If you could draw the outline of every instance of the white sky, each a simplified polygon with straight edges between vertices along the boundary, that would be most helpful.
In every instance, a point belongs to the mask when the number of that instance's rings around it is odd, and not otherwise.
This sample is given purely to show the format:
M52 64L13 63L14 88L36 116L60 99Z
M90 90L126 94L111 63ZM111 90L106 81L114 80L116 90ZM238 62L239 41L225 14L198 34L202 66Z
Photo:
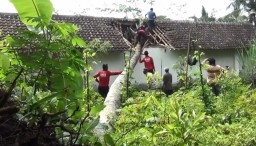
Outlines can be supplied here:
M157 16L162 15L166 16L174 20L185 20L192 16L200 17L201 15L202 6L204 6L209 15L213 14L217 18L225 15L232 10L227 10L227 6L231 3L231 0L154 0L156 1L153 6L144 3L133 3L134 7L135 5L142 10L143 17L147 11L152 7L153 7L155 12ZM58 14L69 15L73 15L78 14L94 16L111 17L124 17L126 14L110 14L106 12L101 12L95 9L98 7L103 8L113 8L113 3L124 4L126 0L51 0L55 9ZM7 0L0 0L0 12L16 12L16 11L12 4Z

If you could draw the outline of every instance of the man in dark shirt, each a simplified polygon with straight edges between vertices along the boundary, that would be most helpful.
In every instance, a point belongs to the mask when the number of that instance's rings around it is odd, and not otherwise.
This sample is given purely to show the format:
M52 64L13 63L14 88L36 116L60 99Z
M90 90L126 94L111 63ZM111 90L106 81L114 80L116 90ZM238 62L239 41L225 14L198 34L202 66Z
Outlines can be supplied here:
M149 54L148 51L145 51L144 53L145 57L142 59L140 58L139 62L142 63L144 62L144 64L146 71L151 73L154 74L155 70L153 58L147 55Z
M107 64L103 64L103 70L98 72L98 73L93 76L96 80L98 82L99 82L98 90L101 96L105 98L106 98L109 91L109 84L110 76L113 75L117 75L122 73L122 71L108 71L108 66Z
M163 76L163 84L162 88L164 93L165 93L167 97L173 93L172 84L172 74L169 73L169 68L167 68L163 69L165 70L165 74Z

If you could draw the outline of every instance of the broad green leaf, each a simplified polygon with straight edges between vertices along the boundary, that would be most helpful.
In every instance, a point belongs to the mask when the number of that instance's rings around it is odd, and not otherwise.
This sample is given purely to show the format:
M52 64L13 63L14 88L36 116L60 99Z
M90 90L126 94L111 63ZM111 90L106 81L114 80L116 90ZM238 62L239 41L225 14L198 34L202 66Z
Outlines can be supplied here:
M167 124L166 126L167 130L171 130L170 131L174 129L175 127L175 125L173 124Z
M8 70L9 66L10 68L10 63L9 59L5 54L1 53L0 54L0 68L2 68L4 70Z
M178 116L175 112L171 112L170 114L171 118L175 119L173 120L178 120Z
M200 121L204 119L205 117L205 113L203 113L197 118L196 119L193 123L194 126L198 125Z
M148 106L149 102L150 104L151 98L149 97L147 97L147 99L145 103L145 107Z
M29 21L28 22L28 18L34 18L39 17L42 21L46 25L50 23L50 18L51 20L53 10L53 6L50 0L11 0L9 1L13 4L17 11L22 22L27 25L34 25L33 22Z
M77 45L80 47L86 47L86 45L85 41L78 37L74 37L72 40L72 43L74 46Z
M157 145L157 141L156 143L157 140L157 137L155 136L153 136L153 141L154 145Z
M154 96L151 96L151 97L156 105L158 105L156 106L162 110L164 110L164 108L162 106Z
M65 102L61 100L59 100L57 104L57 110L61 110L65 109Z
M115 144L113 139L109 134L105 134L104 136L104 140L107 145L114 146Z
M103 105L95 105L97 106L93 106L90 112L90 115L93 116L98 116L100 111L104 109L105 106Z
M87 127L86 128L86 132L90 132L91 131L97 126L99 122L99 118L97 118L95 119L89 123Z
M16 78L17 74L18 73L13 72L11 73L10 73L6 76L4 80L10 82L11 82Z
M163 130L156 133L156 135L160 135L168 132L166 131L168 130L164 129ZM172 130L174 128L173 126Z
M55 93L45 97L35 103L31 105L31 110L32 110L37 107L41 105L43 103L50 100L55 97L62 94L64 92L62 91Z

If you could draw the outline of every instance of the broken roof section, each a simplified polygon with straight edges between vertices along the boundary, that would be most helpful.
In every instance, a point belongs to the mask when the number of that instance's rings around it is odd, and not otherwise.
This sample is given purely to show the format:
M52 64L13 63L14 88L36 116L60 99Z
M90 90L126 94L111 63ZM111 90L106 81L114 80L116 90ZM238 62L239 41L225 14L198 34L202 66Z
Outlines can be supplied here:
M246 23L198 23L186 21L162 21L157 23L159 29L162 34L159 36L164 36L162 40L165 40L165 45L168 44L170 49L187 49L189 41L189 35L191 40L198 40L199 44L205 49L235 49L240 48L247 44L251 40L255 38L255 28L252 24ZM79 27L79 31L78 35L86 41L90 41L96 38L100 39L102 41L110 41L113 47L110 51L121 51L128 50L130 47L132 39L128 34L129 27L135 27L137 20L131 20L115 18L98 17L86 16L80 16L54 15L52 19L62 22L67 22L75 24ZM0 28L2 31L2 36L12 35L16 35L17 33L16 29L22 27L26 28L24 24L19 20L18 14L6 13L0 13ZM161 45L161 39L158 38L157 42Z

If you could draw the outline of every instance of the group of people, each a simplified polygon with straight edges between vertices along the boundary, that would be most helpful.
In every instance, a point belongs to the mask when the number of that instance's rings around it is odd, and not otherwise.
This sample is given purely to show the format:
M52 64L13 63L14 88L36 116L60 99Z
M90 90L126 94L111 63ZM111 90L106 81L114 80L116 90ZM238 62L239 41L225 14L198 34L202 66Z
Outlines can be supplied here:
M219 95L220 91L220 88L216 80L218 76L222 73L224 69L220 66L215 64L215 59L213 58L207 58L201 63L204 64L207 68L207 82L210 87L212 87L212 91L215 95ZM109 91L109 80L111 75L118 75L122 73L122 71L110 71L108 70L108 66L107 64L103 64L102 68L104 69L93 76L96 80L98 83L99 81L98 90L99 92L102 97L106 98ZM148 51L145 51L143 55L145 55L144 59L140 57L139 62L144 64L145 69L144 67L143 73L146 75L150 74L154 74L155 70L154 62L152 57L150 57ZM163 92L168 96L172 94L173 93L172 82L172 75L169 71L169 68L164 68L165 74L164 74L162 79L163 83L162 88ZM143 25L138 28L137 32L136 41L135 43L142 42L147 38L147 34L146 27ZM155 27L155 23L156 15L154 11L153 13L153 8L150 8L150 12L146 13L145 18L147 15L148 19L147 24L149 29L151 30Z
M104 98L106 98L109 91L109 84L110 76L114 75L118 75L122 73L122 71L109 71L108 68L108 64L103 64L102 68L104 69L98 72L93 76L98 83L98 91L100 95ZM155 72L155 68L153 58L149 56L149 55L148 51L145 51L143 55L145 55L145 57L144 58L140 58L139 61L140 63L144 63L144 68L143 72L146 76L149 73L154 74ZM167 96L172 94L173 93L172 86L172 76L169 72L169 68L165 68L165 72L166 72L163 76L163 90L166 95Z
M222 74L225 69L220 66L221 65L216 65L216 62L214 58L208 58L201 62L205 67L206 65L207 77L207 83L212 89L212 91L217 97L220 93L220 87L218 84L218 77ZM108 66L107 64L103 64L102 68L104 69L100 71L93 76L99 84L98 87L98 91L101 96L105 98L106 98L109 91L109 84L110 76L114 75L118 75L122 73L122 71L110 71L108 70ZM150 57L148 51L144 51L143 55L145 55L142 59L140 56L139 62L144 64L145 69L144 67L143 73L147 76L149 73L154 75L155 71L154 61L152 57ZM165 94L167 97L172 94L173 94L172 79L172 75L169 71L169 68L165 67L167 68L164 68L165 73L162 78L163 83L162 85L162 89Z
M143 73L147 76L150 72L150 74L154 74L155 72L155 68L153 58L150 56L149 55L148 51L145 51L144 53L145 57L144 58L140 58L139 61L140 63L144 63L144 67L145 67L143 71ZM162 89L163 91L166 95L167 96L171 95L173 93L172 84L172 75L169 71L169 68L166 67L164 70L165 70L165 74L163 76L163 82Z

